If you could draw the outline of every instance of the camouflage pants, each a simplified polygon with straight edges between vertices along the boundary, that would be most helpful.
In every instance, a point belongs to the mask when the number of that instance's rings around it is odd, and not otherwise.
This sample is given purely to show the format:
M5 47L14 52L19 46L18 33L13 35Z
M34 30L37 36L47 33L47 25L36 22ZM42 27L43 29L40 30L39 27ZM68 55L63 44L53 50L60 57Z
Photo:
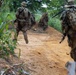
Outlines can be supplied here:
M28 44L28 43L27 30L29 29L28 25L29 27L29 23L27 22L23 22L25 23L18 22L18 23L16 27L16 33L14 37L14 38L16 41L20 31L24 32L23 33L26 44Z
M76 32L75 31L71 31L70 33L69 31L68 38L68 43L71 48L71 50L70 55L73 60L76 61Z

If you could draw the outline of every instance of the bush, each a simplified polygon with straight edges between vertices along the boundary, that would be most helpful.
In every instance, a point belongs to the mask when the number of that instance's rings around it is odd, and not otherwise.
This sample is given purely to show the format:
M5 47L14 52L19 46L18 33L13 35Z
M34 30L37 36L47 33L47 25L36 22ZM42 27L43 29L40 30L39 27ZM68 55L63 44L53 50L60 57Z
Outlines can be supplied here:
M12 38L11 31L9 30L8 29L9 24L11 23L12 25L11 20L15 18L14 17L13 14L15 13L10 14L12 13L6 11L5 13L3 12L0 13L0 18L1 16L0 21L0 57L7 57L11 54L12 56L14 54L14 50L16 47L16 41L13 41Z
M5 57L11 55L9 54L13 55L14 54L14 50L16 47L16 42L13 42L11 37L11 33L8 29L7 31L3 32L2 33L0 36L0 57Z

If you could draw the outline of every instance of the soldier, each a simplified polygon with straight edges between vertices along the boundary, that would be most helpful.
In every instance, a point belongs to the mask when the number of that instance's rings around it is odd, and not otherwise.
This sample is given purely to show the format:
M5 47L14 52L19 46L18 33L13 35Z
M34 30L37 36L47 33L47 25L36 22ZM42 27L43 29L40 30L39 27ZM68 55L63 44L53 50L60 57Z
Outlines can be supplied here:
M44 13L41 18L38 24L39 27L43 28L44 32L48 27L48 13Z
M21 7L18 8L16 14L16 21L15 19L16 26L16 30L17 34L15 35L14 40L17 40L17 36L18 36L20 31L22 31L24 36L24 38L26 42L27 45L28 41L28 40L26 31L30 29L32 25L33 24L34 24L34 22L35 20L32 21L31 15L30 11L26 8L26 2L24 0L21 4ZM32 23L32 22L33 22L33 23Z
M71 48L71 50L70 54L74 61L76 61L76 6L74 5L74 1L73 0L69 0L68 3L68 5L65 5L66 8L64 12L63 12L61 16L62 28L63 35L64 35L62 40L66 39L65 38L66 35L68 38L68 44Z

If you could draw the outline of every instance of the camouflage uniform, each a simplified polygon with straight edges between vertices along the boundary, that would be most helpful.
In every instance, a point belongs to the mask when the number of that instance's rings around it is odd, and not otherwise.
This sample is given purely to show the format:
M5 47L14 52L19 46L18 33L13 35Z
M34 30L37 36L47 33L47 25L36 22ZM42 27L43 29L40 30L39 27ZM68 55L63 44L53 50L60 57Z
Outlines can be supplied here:
M43 28L43 30L46 30L48 27L48 14L46 13L44 13L41 18L38 24L39 27Z
M71 50L70 54L74 61L76 61L76 7L75 9L73 3L75 3L71 1L68 3L70 5L66 5L67 9L63 12L60 19L61 19L62 23L62 29L63 35L67 36L68 38L68 44L71 48ZM68 17L67 18L67 16L68 16Z
M14 39L18 40L17 39L17 37L20 31L22 31L24 36L24 38L27 44L28 42L28 40L26 31L31 28L31 27L33 23L32 22L31 15L30 11L26 8L25 9L26 3L24 2L21 3L22 6L17 9L16 16L16 20L15 21L17 24L16 28L17 36L16 35Z

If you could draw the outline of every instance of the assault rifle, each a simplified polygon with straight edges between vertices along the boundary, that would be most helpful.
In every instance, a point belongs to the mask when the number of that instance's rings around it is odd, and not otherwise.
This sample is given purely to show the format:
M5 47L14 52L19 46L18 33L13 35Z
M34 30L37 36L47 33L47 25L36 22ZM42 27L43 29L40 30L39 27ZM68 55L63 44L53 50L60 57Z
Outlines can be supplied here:
M63 34L63 36L60 42L58 43L62 43L64 40L66 36L66 34Z
M51 17L53 18L62 13L64 10L62 10L60 11Z

